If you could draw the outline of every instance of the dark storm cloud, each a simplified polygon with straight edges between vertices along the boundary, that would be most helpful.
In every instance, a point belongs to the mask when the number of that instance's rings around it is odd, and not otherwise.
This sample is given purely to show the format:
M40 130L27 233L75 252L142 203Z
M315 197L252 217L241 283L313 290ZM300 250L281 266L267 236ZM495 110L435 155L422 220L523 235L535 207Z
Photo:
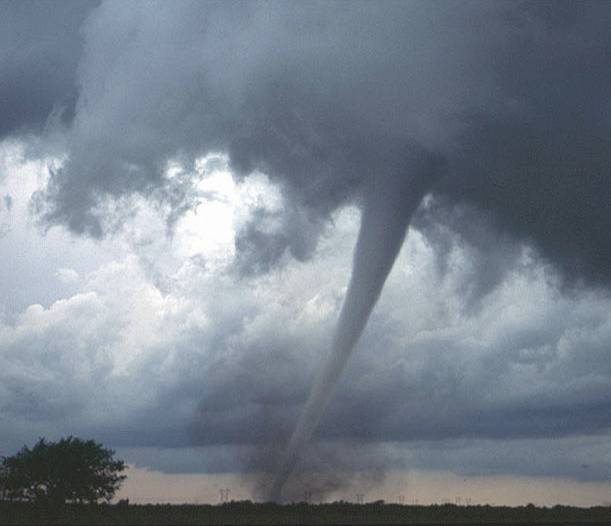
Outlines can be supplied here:
M506 42L506 52L499 56L496 71L506 97L515 100L517 111L502 117L483 114L475 117L461 142L462 148L453 165L455 173L440 186L439 193L450 200L467 202L487 212L498 227L534 244L569 277L608 283L611 276L611 245L608 234L611 227L611 212L606 204L611 194L611 148L609 144L611 108L608 95L611 79L608 59L611 48L607 29L611 21L611 10L608 5L596 3L571 3L527 4L514 36Z
M135 192L147 194L166 184L162 173L169 157L187 161L210 150L228 151L234 170L243 173L261 169L280 183L293 205L324 220L334 208L366 191L366 182L388 171L401 173L404 154L417 146L446 158L449 175L433 189L443 208L466 203L485 212L488 222L535 246L570 276L606 283L611 265L611 245L606 241L611 221L607 199L611 195L608 90L611 78L607 62L611 45L607 36L611 10L606 3L453 3L308 3L296 5L279 3L214 3L130 4L110 2L97 9L83 30L86 41L79 71L79 101L71 134L70 161L51 179L46 198L37 202L48 221L68 224L73 231L102 236L99 201ZM247 255L244 270L265 270L282 255L301 225L287 220L284 231L269 235L250 225L238 240ZM306 258L321 229L308 230L293 255Z
M441 276L450 272L452 263L451 258L456 249L463 250L468 259L465 265L465 273L456 291L465 303L466 309L477 309L482 305L482 301L515 268L523 254L524 246L510 232L497 230L490 215L469 204L459 202L449 203L437 197L428 201L419 210L411 225L424 233L428 242L434 247L436 256L434 264Z
M311 257L316 247L316 241L324 227L323 222L318 215L300 207L291 207L291 209L277 212L270 212L264 209L255 210L246 225L241 228L237 233L235 244L237 255L235 267L241 275L249 275L267 272L275 266L286 252L299 261L305 261Z
M487 76L492 57L481 51L481 42L491 40L500 14L472 3L464 6L391 3L380 6L363 2L346 9L344 4L222 4L210 3L136 4L103 4L89 20L84 32L87 43L79 72L81 91L70 139L70 160L50 181L47 220L67 223L75 231L103 234L94 207L101 199L138 191L146 193L165 183L163 173L168 158L177 157L187 161L212 149L228 151L234 169L245 174L259 168L279 182L294 205L324 218L339 205L353 199L362 189L362 183L382 172L400 172L406 151L424 147L445 148L462 120L454 114L471 112L484 101L503 104ZM486 72L473 83L470 71L482 67Z
M7 0L0 3L0 139L12 134L31 131L40 132L53 111L61 112L64 120L71 120L78 94L76 82L76 69L81 56L83 44L79 29L88 13L98 5L99 1L79 1L45 2L26 0Z

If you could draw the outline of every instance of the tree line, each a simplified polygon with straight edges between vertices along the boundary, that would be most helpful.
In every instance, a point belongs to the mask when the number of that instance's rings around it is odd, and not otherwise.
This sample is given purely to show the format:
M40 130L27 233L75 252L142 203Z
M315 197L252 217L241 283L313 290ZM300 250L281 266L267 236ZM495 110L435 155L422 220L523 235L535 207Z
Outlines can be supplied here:
M1 457L0 468L0 497L4 500L44 503L59 508L67 503L97 503L101 501L110 501L126 477L122 473L126 467L123 461L114 459L114 451L105 448L93 440L83 440L70 436L54 442L42 438L31 448L25 446L13 456Z

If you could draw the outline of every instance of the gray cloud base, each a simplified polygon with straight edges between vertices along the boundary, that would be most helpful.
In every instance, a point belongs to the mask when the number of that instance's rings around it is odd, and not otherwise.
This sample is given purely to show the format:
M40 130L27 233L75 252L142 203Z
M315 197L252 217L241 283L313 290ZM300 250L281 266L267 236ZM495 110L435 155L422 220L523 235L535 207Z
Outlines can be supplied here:
M53 112L61 112L66 121L72 120L78 92L76 77L76 70L82 53L83 43L79 30L86 16L99 2L67 0L60 2L38 2L30 0L6 0L0 7L0 68L2 79L0 86L0 139L11 135L42 131Z
M606 281L611 258L605 236L611 223L605 198L610 195L607 103L608 5L591 2L579 6L569 3L401 3L369 4L309 3L294 6L278 3L249 5L181 2L171 5L106 3L93 13L84 29L86 43L79 71L79 100L72 127L71 160L51 181L46 219L66 223L75 231L103 234L95 208L99 199L136 191L146 193L164 184L163 172L167 158L190 158L213 149L229 151L234 168L245 173L259 168L279 180L296 205L325 218L331 210L364 190L363 182L389 170L401 170L402 152L414 143L447 157L449 175L436 189L446 204L466 202L486 211L492 223L535 244L571 277ZM270 241L245 230L243 246L262 246L263 269L284 250L268 251ZM318 228L308 232L316 240Z
M413 144L447 158L448 176L433 189L446 209L464 202L484 211L490 223L534 244L573 280L607 281L611 258L605 236L611 221L605 199L611 192L608 174L608 78L605 62L610 47L605 33L611 15L605 3L405 3L367 4L307 3L296 6L280 3L217 3L129 4L109 2L93 12L83 30L85 42L78 75L79 97L70 133L70 161L55 174L39 207L48 221L68 224L72 230L102 236L99 201L135 192L148 194L167 185L163 175L168 158L188 160L213 149L229 152L234 170L245 173L258 169L275 177L296 207L309 216L326 218L331 210L368 190L366 182L390 170L400 172L403 155ZM244 231L242 246L260 254L263 270L283 253L288 243L268 238L252 228ZM302 235L301 247L310 247L321 231L315 227ZM301 231L300 225L286 221L286 233ZM291 252L302 258L312 251L297 247ZM243 267L246 271L259 268L252 260Z

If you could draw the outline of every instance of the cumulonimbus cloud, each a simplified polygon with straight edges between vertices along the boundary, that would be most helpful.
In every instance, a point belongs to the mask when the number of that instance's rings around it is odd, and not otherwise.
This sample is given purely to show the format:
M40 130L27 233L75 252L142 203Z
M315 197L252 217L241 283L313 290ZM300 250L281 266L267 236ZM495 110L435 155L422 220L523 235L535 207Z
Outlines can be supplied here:
M415 144L447 159L447 176L431 189L447 211L460 202L485 211L490 222L532 243L570 275L607 281L611 252L604 238L611 222L605 196L610 196L607 89L611 79L607 69L609 7L599 3L410 3L305 3L295 7L280 3L105 3L92 11L82 30L85 43L78 71L78 100L70 131L69 161L52 179L40 208L48 221L67 224L74 231L102 235L98 202L134 192L147 194L167 184L163 174L169 159L189 160L212 149L228 152L236 174L262 170L277 181L295 206L323 219L340 204L359 197L370 181L389 168L400 169L405 151Z

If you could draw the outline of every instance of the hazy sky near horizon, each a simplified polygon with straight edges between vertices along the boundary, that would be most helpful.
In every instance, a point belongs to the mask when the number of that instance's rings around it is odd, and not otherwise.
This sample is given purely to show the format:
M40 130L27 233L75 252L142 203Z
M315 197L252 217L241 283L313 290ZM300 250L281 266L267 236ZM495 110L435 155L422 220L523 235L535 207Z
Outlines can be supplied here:
M410 469L440 491L435 472L471 481L486 477L504 491L531 477L552 491L598 491L611 483L611 295L611 211L609 70L611 6L596 2L392 2L378 3L6 2L0 4L0 365L0 456L44 436L90 436L117 449L145 481L166 475L190 477L250 477L269 466L270 453L289 435L330 341L349 278L362 201L390 173L400 173L408 154L440 160L380 299L293 484L298 496L301 483L332 496L362 483L362 473L370 473L372 489Z

